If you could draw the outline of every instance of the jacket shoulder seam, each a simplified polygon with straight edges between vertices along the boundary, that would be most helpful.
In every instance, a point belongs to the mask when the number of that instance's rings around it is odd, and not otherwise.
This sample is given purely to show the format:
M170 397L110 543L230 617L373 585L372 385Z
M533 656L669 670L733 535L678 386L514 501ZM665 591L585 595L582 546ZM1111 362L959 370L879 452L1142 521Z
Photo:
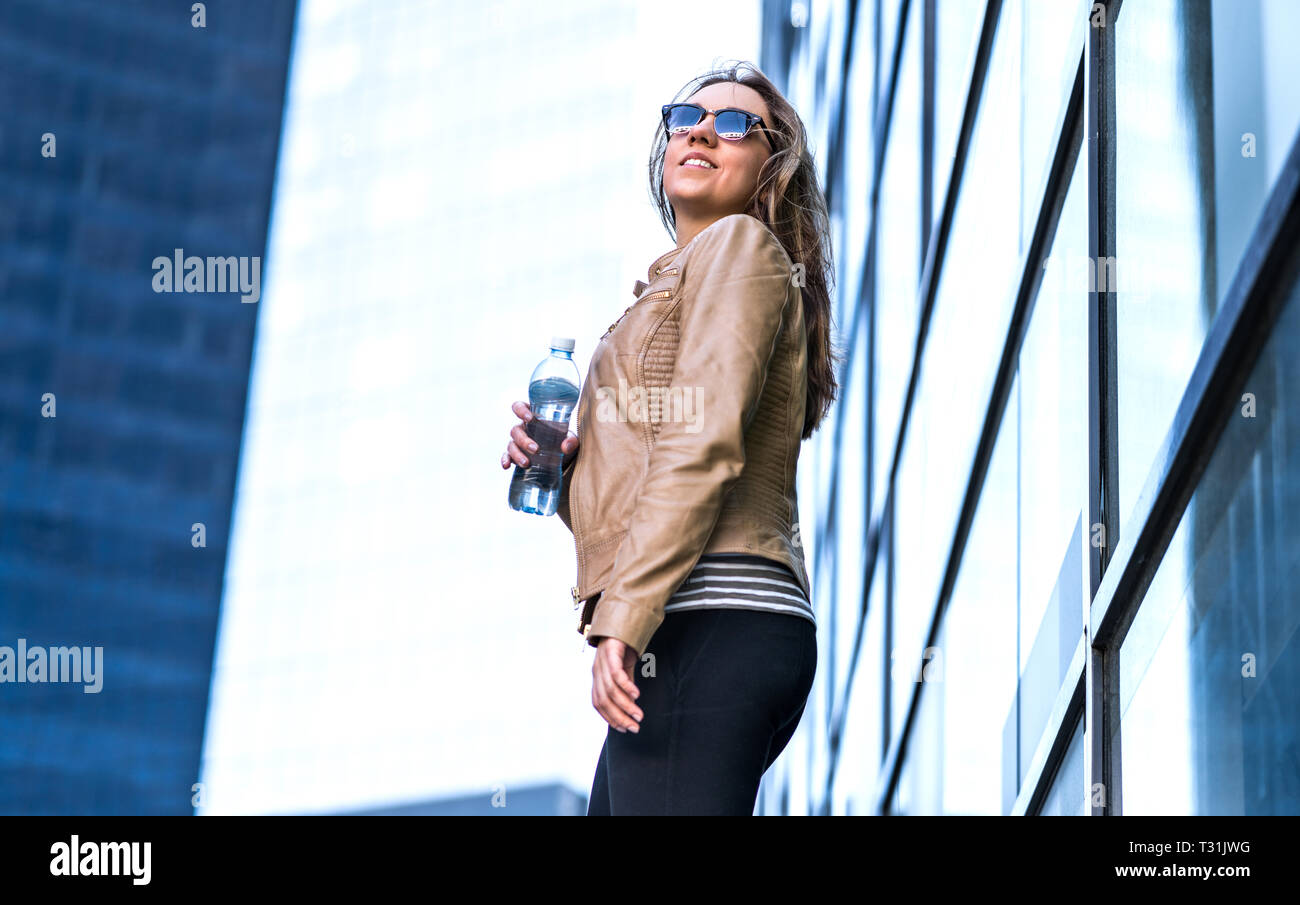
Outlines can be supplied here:
M725 223L731 222L739 229L752 229L752 227L743 227L739 225L742 221L735 218L742 218L753 223L765 234L763 243L772 245L777 251L783 263L783 267L788 273L793 267L793 262L785 248L773 231L764 222L749 214L740 213L728 215L712 223L691 240L679 256L680 275L676 288L678 296L685 284L687 274L690 269L697 248L696 244L699 239Z

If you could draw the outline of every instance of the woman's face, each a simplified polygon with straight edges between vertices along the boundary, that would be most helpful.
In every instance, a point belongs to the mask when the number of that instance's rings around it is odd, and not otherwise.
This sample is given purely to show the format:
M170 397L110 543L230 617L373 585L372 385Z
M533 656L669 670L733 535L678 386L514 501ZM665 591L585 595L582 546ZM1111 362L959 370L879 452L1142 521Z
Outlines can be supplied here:
M679 224L684 220L712 220L734 213L744 213L757 186L760 169L772 152L765 135L757 125L740 141L720 140L714 128L715 116L706 114L702 120L686 132L669 136L664 162L664 190ZM759 115L770 129L772 123L770 113L760 94L750 87L732 82L718 82L703 87L686 100L710 110L735 108ZM683 164L686 158L698 155L713 164L713 168Z

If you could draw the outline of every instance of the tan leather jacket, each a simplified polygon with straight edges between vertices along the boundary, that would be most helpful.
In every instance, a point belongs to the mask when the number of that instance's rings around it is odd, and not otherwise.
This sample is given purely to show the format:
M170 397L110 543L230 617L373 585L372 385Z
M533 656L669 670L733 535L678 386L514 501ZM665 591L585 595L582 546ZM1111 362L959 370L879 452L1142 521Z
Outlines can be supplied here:
M685 245L658 258L634 288L636 300L600 340L593 353L574 418L580 449L567 466L557 513L573 533L577 558L577 584L572 591L575 608L583 609L578 628L594 647L601 636L616 637L641 654L665 616L662 609L704 553L743 552L772 558L789 565L807 594L810 590L799 534L795 478L806 404L806 336L801 297L790 258L768 226L752 216L737 213L714 222Z

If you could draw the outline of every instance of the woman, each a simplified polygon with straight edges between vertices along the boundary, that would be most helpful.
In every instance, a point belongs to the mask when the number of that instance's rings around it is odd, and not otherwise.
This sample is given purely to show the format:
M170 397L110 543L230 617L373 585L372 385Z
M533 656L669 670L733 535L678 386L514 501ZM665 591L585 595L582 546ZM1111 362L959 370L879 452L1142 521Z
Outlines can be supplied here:
M574 534L579 563L574 607L586 602L579 627L595 650L592 703L610 726L592 785L588 814L753 814L760 778L793 736L812 686L817 660L816 628L799 531L795 473L800 445L820 424L837 392L829 297L831 266L826 210L801 120L775 86L751 64L738 63L694 79L683 102L665 105L650 160L651 193L677 247L657 259L634 289L637 300L600 340L579 400L575 428L563 442L565 482L558 513ZM516 401L517 423L501 465L527 464L536 447L528 434L529 406Z

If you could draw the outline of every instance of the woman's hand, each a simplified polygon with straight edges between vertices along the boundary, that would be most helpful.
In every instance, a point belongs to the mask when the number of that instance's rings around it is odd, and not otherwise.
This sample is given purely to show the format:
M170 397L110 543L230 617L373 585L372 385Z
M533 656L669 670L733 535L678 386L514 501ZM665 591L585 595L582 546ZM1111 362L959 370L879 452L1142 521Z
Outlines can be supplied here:
M593 682L592 701L595 708L610 725L619 731L639 732L639 722L644 714L633 702L640 694L632 679L633 671L638 660L637 652L615 637L601 637L598 643L593 665Z
M512 406L512 412L522 420L511 429L507 451L501 456L501 467L506 470L512 463L527 467L530 463L525 451L536 452L539 445L527 434L527 424L534 417L529 403L517 400ZM579 438L574 432L570 431L560 447L563 454L562 468L567 466L579 448Z

